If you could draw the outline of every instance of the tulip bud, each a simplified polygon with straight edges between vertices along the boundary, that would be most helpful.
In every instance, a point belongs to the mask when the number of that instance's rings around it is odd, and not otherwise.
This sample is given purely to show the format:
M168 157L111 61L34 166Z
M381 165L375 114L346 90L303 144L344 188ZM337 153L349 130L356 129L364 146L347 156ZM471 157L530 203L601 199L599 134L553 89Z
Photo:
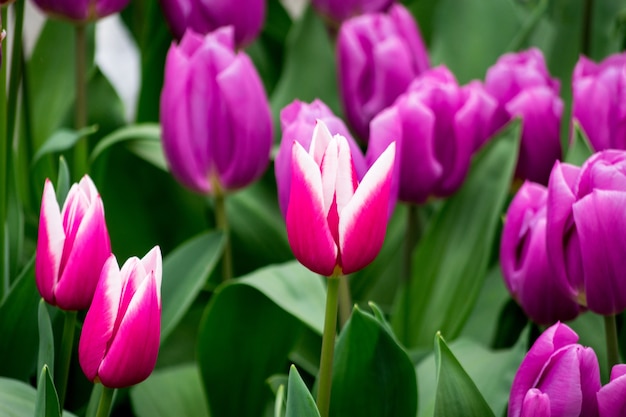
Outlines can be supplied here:
M36 284L41 295L47 302L65 310L79 310L88 308L91 303L103 265L111 253L110 240L105 221L102 201L95 186L86 174L78 184L74 184L70 189L61 211L56 198L54 187L49 180L45 182L41 206L35 267Z
M120 270L115 256L111 255L104 266L92 304L87 313L83 326L79 343L79 362L87 378L110 388L123 388L139 383L148 377L156 364L160 340L162 261L159 246L155 247L141 260L135 257L128 259Z
M626 151L608 150L594 155L585 162L582 168L557 162L553 168L548 187L547 228L547 246L549 258L557 281L569 297L599 314L610 315L626 310L626 287L623 276L626 265L626 217L623 210L626 205Z
M398 96L403 93L413 79L429 68L428 55L415 20L406 8L399 4L394 4L387 13L372 13L350 19L343 23L339 32L337 43L339 87L342 101L348 121L361 139L368 141L370 122L376 114L393 103Z
M329 20L333 22L339 23L346 19L367 13L380 12L385 12L394 2L394 0L312 0L312 4L319 13Z
M332 113L330 109L321 101L317 99L310 104L295 100L280 112L281 126L283 133L280 148L275 159L275 169L280 207L284 216L286 215L290 189L291 189L292 153L294 140L298 142L306 149L310 149L314 129L318 120L323 121L332 135L339 135L345 137L348 141L358 181L362 179L367 169L365 159L362 152L349 132L343 121Z
M244 187L258 178L268 165L272 138L272 122L267 98L260 79L249 57L243 52L235 53L233 49L232 27L219 29L204 37L190 31L186 32L180 44L171 46L166 59L165 80L161 98L160 114L164 152L173 175L184 185L200 193L215 193L215 186L229 190Z
M548 191L544 186L527 181L520 188L509 206L504 225L500 249L500 258L503 277L508 290L530 318L538 324L550 325L558 321L573 320L579 313L579 305L563 293L556 282L549 263L546 247L546 220Z
M572 79L573 97L573 117L579 121L591 144L596 151L608 149L626 149L626 90L626 53L612 55L598 64L581 55L574 71Z
M34 3L46 13L53 16L69 20L81 22L93 21L121 11L127 6L130 0L33 0Z
M382 245L386 230L395 145L391 144L366 173L361 182L357 180L351 153L346 137L338 135L332 136L323 121L318 121L313 133L310 150L306 151L299 142L294 141L292 151L292 177L286 221L288 239L295 256L306 268L329 277L339 268L345 275L366 267L376 256Z
M431 196L443 197L451 195L460 187L468 172L472 155L478 144L483 142L486 129L493 116L496 105L495 101L483 91L479 84L474 83L460 88L453 75L444 67L438 67L417 78L404 94L390 107L381 112L371 123L371 135L366 157L371 164L386 149L390 142L395 140L397 148L393 190L397 190L399 200L421 204Z
M574 416L589 417L598 415L596 400L596 394L600 388L600 378L598 361L593 349L577 344L578 335L566 325L557 323L542 333L525 356L516 374L512 385L508 408L508 417L542 416L559 417Z
M197 33L204 35L224 26L233 26L236 45L241 48L249 44L259 35L264 23L266 0L240 0L236 1L226 0L213 0L209 1L195 0L160 0L164 15L176 39L182 39L186 30L190 29Z
M485 88L500 104L493 121L492 132L497 131L514 117L519 116L523 119L523 127L516 173L516 177L547 185L551 168L555 161L560 159L562 155L560 140L560 122L564 105L559 95L560 84L558 80L550 77L541 51L535 47L523 52L504 54L486 73Z
M599 411L599 417L622 417L626 408L626 364L619 364L614 366L613 366L610 377L610 382L601 388L597 394L597 398Z

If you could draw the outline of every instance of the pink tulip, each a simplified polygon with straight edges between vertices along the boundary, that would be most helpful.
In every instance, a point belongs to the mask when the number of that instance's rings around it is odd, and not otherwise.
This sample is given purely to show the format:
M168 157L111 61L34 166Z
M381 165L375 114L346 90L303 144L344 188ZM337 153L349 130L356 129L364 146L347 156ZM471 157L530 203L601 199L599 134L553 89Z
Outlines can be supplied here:
M341 135L332 136L324 123L319 121L313 132L313 137L309 153L295 140L293 146L291 188L286 220L288 238L295 256L304 266L322 275L329 276L338 271L348 274L363 268L373 260L381 248L386 231L392 174L395 154L395 143L390 144L368 171L360 184L357 178L348 141Z
M72 186L61 211L57 202L54 187L50 181L46 179L42 200L39 227L35 270L36 284L41 295L49 303L65 310L79 310L88 308L91 303L100 275L102 267L111 253L109 236L105 221L102 201L92 180L86 174L79 183Z
M128 259L120 270L115 256L111 255L104 266L94 299L85 319L79 343L79 362L87 378L92 381L98 381L109 388L123 388L139 383L148 377L154 368L157 359L160 340L162 263L160 250L157 245L141 260L135 257Z
M618 417L623 416L626 409L626 364L618 364L613 367L611 373L610 382L599 390L597 394L597 398L600 417Z

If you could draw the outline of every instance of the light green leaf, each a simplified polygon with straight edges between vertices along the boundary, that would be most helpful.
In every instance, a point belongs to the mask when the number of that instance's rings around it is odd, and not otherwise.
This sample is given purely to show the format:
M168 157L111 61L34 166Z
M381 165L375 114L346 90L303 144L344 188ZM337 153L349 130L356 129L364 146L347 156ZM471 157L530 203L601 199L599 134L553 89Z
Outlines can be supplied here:
M56 197L60 207L62 207L70 188L71 184L69 168L65 159L62 155L59 158L59 163L57 180L56 184L54 184L56 192Z
M67 150L73 147L79 139L83 138L96 132L98 128L95 126L91 126L78 130L78 131L66 128L62 128L53 133L37 151L33 159L33 164L35 164L42 156L53 153Z
M34 415L37 417L60 417L61 415L58 396L47 365L43 365L42 371L39 376L39 381L37 393L37 402Z
M574 138L572 143L568 150L565 158L565 162L578 166L581 166L594 152L590 143L586 135L577 121L574 124Z
M285 385L280 385L277 390L274 411L274 417L285 417L286 410L285 401Z
M37 369L45 369L47 375L52 376L54 375L54 340L51 322L46 303L42 298L39 303L38 314L39 345L38 358L38 365Z
M153 123L145 123L125 126L118 129L101 139L92 152L90 157L92 162L96 160L101 154L112 146L119 143L126 143L130 150L142 158L159 168L167 171L167 166L161 144L161 129L159 124Z
M4 417L31 417L35 415L35 411L37 400L37 391L31 386L23 382L8 378L0 377L0 415ZM62 417L75 417L74 414L64 411Z
M319 417L320 415L314 400L306 385L300 376L295 366L293 364L290 369L288 387L286 413L285 417Z

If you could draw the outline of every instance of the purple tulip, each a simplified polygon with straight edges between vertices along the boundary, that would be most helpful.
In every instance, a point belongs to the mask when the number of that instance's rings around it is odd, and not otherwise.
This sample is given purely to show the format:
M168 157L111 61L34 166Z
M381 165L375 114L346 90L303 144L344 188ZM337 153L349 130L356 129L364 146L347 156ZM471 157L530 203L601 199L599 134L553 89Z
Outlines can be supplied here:
M626 287L623 276L626 265L626 217L623 212L626 205L626 151L608 150L594 155L586 161L582 168L563 163L556 163L550 176L547 215L547 246L549 258L556 278L562 289L573 299L597 313L604 315L616 314L626 309Z
M550 325L558 321L573 320L581 312L577 304L561 291L554 278L548 259L546 247L546 220L548 192L544 186L527 181L520 188L509 206L504 225L500 249L500 258L503 277L508 290L530 318L538 324Z
M613 365L609 383L601 388L597 394L597 398L600 417L619 417L623 416L626 409L626 364L619 364L614 366Z
M557 323L542 333L525 356L517 372L512 385L508 408L508 417L528 417L532 416L547 417L594 417L599 415L596 401L596 394L600 388L600 377L597 357L592 349L577 344L578 335L566 325Z
M321 275L330 276L339 268L343 274L349 274L365 267L376 257L382 245L386 230L395 147L393 142L367 172L360 183L357 178L348 141L341 135L332 136L323 121L319 121L314 130L309 152L299 142L293 141L292 154L292 178L286 220L287 235L294 255L304 266Z
M367 141L369 134L369 123L380 111L392 104L399 95L403 93L413 79L430 67L428 55L415 20L405 7L399 4L394 4L387 13L372 13L350 19L342 24L337 40L339 83L341 98L348 122L362 139Z
M365 159L362 152L350 134L343 121L332 113L330 109L321 101L317 99L310 104L295 100L281 111L280 118L283 133L280 148L275 159L275 169L280 207L284 216L286 216L287 208L291 186L292 149L294 140L301 144L305 149L309 149L317 121L320 120L324 122L332 135L337 134L346 138L348 142L358 180L362 179L367 169Z
M135 257L128 259L120 270L115 256L111 255L104 266L92 304L87 313L83 326L79 343L79 363L89 381L98 381L110 388L122 388L136 384L146 379L154 368L157 359L160 340L162 263L160 250L157 245L142 260Z
M318 12L331 21L339 23L346 19L367 13L380 12L385 12L394 2L394 0L312 0L312 3Z
M523 129L516 173L516 177L547 185L551 168L555 161L560 159L562 155L560 140L560 123L564 104L559 96L560 82L549 75L542 52L538 49L533 48L523 52L505 54L486 72L485 89L499 102L499 108L493 121L492 132L497 131L514 117L519 116L523 119Z
M50 15L74 21L93 21L121 11L127 6L130 0L33 0L34 3L46 13Z
M272 123L268 101L260 79L249 57L243 52L235 53L233 49L232 27L219 29L204 37L190 31L186 32L180 44L171 46L166 59L165 80L161 98L160 114L164 152L173 175L184 185L200 193L215 193L215 187L230 190L244 187L258 178L267 168L272 140Z
M598 64L581 55L574 70L572 82L573 92L573 117L578 120L595 150L599 151L611 148L616 149L626 149L626 52L612 55Z
M397 190L398 198L403 201L417 203L424 203L430 196L445 197L455 192L461 185L469 169L472 154L483 138L496 106L495 102L476 82L460 88L451 72L444 67L438 67L419 77L393 105L383 111L372 121L370 139L366 158L370 163L377 159L392 141L396 141L397 148L393 190Z
M234 26L235 42L238 47L244 47L253 41L259 34L264 24L266 0L241 0L237 1L225 0L213 0L209 1L197 0L160 0L164 15L176 39L182 39L185 31L189 29L204 35L220 27L227 26Z
M88 308L91 303L103 265L111 253L110 240L105 221L102 201L95 186L86 174L78 184L74 184L70 189L62 209L60 210L52 183L47 179L44 186L40 215L35 268L36 283L41 296L49 303L65 310L80 310Z

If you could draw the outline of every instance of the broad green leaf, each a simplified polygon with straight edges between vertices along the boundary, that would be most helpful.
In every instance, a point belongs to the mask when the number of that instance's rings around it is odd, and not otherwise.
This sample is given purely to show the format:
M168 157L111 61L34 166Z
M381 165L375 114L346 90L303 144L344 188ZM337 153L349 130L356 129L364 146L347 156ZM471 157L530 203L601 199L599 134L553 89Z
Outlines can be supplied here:
M37 393L37 401L34 415L37 417L60 417L61 415L58 396L47 365L43 365L42 370L39 376L39 381Z
M208 232L195 237L186 242L165 258L163 266L162 294L161 341L165 340L181 319L205 284L208 277L220 258L222 253L225 240L222 232Z
M46 303L42 298L39 303L38 314L38 328L39 340L38 361L38 365L37 369L45 369L47 375L54 376L54 339L51 322Z
M324 287L320 278L295 262L285 264L263 268L247 276L228 282L218 288L206 310L200 326L198 348L198 358L203 382L212 416L258 416L273 399L266 381L271 376L283 371L288 362L288 356L306 326L322 333L325 299Z
M315 401L294 365L292 365L290 369L289 376L286 413L285 417L320 417Z
M588 139L578 122L574 122L574 136L573 141L567 152L565 159L565 162L578 166L581 166L594 152Z
M184 364L174 367L166 368L154 371L148 379L130 389L130 396L133 409L137 417L165 417L178 416L209 417L208 409L202 388L199 371L195 364Z
M161 129L159 124L153 123L144 123L125 126L118 129L101 139L92 152L90 157L92 161L96 160L105 150L116 144L124 142L129 146L136 143L142 143L145 147L145 143L160 143L161 139Z
M413 252L411 281L408 286L408 297L399 297L392 323L397 336L409 347L429 348L436 331L442 331L450 340L458 336L473 307L486 275L488 264L497 236L497 230L511 182L517 154L520 123L516 120L511 123L485 146L475 157L465 182L459 190L443 204L441 208L430 220L422 238Z
M355 307L349 320L339 336L335 350L330 408L330 416L391 417L415 417L417 409L417 383L414 367L406 353L383 324L376 318Z
M8 417L34 417L37 400L37 391L31 386L23 382L3 377L0 377L0 415ZM74 414L64 411L62 417L75 417Z
M98 128L95 126L91 126L78 130L78 131L66 128L62 128L54 132L38 150L33 159L33 164L35 164L42 156L53 153L67 150L73 147L79 139L92 134L96 132Z
M13 341L9 343L0 343L0 358L4 358L0 363L0 375L23 380L28 380L37 362L38 342L38 334L37 317L38 305L41 298L36 288L34 273L34 256L27 266L11 287L4 299L0 303L0 333L3 341Z
M454 355L447 346L440 333L435 336L435 357L437 372L437 385L434 417L441 417L456 416L459 417L495 417L493 412L474 383Z

